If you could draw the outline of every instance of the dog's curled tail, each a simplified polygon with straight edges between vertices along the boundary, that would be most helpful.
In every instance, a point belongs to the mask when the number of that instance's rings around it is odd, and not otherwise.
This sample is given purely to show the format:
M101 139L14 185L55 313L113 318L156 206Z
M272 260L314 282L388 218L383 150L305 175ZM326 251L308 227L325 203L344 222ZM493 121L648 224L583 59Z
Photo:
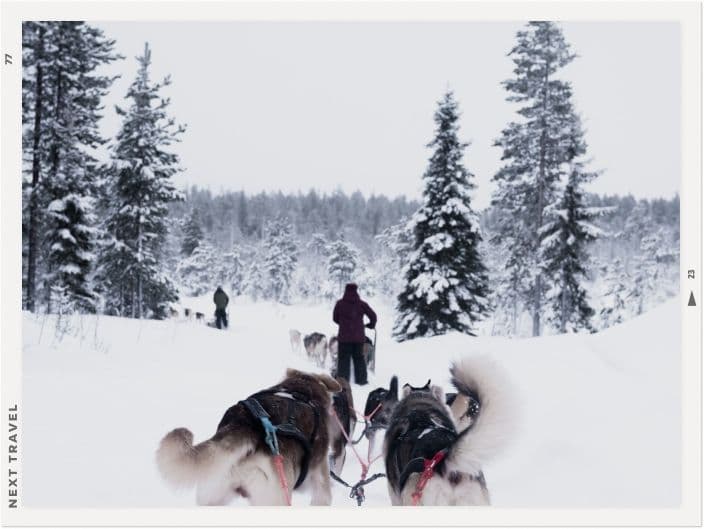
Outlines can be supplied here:
M174 487L191 487L196 484L206 467L203 463L213 458L215 449L209 439L195 446L193 444L193 435L191 431L185 428L177 428L168 433L162 440L156 454L156 461L158 469L165 481Z
M252 448L249 444L244 442L239 445L228 450L224 450L216 441L209 439L193 446L193 433L185 428L177 428L168 433L162 440L156 454L157 467L164 480L175 488L191 488L199 481L206 478L219 470L225 471L234 464Z
M467 432L462 435L452 452L452 457L480 465L500 453L512 438L516 428L515 406L510 382L504 370L487 356L471 356L454 363L451 368L452 383L459 393L476 399L479 403L479 412Z

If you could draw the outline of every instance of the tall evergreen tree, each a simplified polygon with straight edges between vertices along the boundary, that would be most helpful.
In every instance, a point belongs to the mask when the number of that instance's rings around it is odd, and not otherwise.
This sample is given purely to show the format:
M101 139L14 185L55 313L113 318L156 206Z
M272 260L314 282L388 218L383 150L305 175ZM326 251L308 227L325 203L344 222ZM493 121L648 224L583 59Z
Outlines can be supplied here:
M551 322L560 333L575 332L582 330L595 331L591 321L594 311L587 299L587 292L582 283L588 279L588 263L589 259L587 245L596 239L602 231L593 224L594 219L605 212L609 208L587 207L582 185L594 179L597 173L584 170L584 163L577 158L587 151L579 119L575 115L568 149L569 169L567 183L560 199L557 203L546 208L546 222L541 228L542 244L541 248L545 263L544 269L545 277L554 285L548 295L548 299L552 304Z
M243 292L244 272L244 268L241 256L240 248L237 246L233 246L230 251L223 255L218 273L216 277L216 282L221 285L229 285L233 295L237 295Z
M330 243L327 247L326 253L328 257L327 268L329 278L338 286L338 292L342 292L343 285L351 280L354 273L357 268L359 259L359 252L352 244L342 239Z
M126 98L131 101L128 109L116 108L123 121L112 155L112 195L114 204L106 223L109 236L101 258L102 267L100 276L104 286L109 310L125 316L140 318L148 316L162 318L169 303L177 299L177 294L170 278L163 272L164 242L168 229L168 203L181 199L170 178L179 171L178 156L167 151L185 129L167 115L168 99L162 99L158 92L171 81L168 77L160 83L153 83L150 79L151 49L145 44L144 54L137 58L139 66L137 77L129 89Z
M105 142L98 131L102 99L115 78L97 74L99 67L120 57L113 52L114 41L105 38L101 31L82 22L25 22L23 26L23 149L32 156L25 166L32 177L25 178L27 219L26 307L35 311L37 299L37 264L40 246L46 247L45 263L49 273L44 275L48 303L52 286L59 288L70 298L72 305L81 310L93 310L95 301L89 276L93 267L95 234L93 212L94 199L97 192L97 163L90 153L92 149Z
M549 287L545 277L543 247L541 243L544 235L541 229L545 221L546 209L556 201L562 165L570 160L568 148L574 114L571 99L571 86L566 82L556 78L557 72L573 60L574 56L557 25L546 21L533 21L517 34L517 44L509 53L513 60L515 77L502 83L509 94L506 100L523 104L518 113L522 119L507 126L494 144L503 148L503 165L493 178L498 187L491 202L503 210L503 221L500 225L498 237L511 242L512 251L506 268L513 268L515 277L529 276L527 288L522 294L533 316L533 336L541 334L541 317L545 295Z
M411 220L414 237L414 243L405 272L405 290L398 296L397 317L394 328L394 336L400 341L418 337L442 334L454 330L473 335L475 322L488 312L488 277L477 247L481 240L479 219L471 207L472 174L462 165L463 151L468 144L458 140L458 106L452 93L448 91L439 103L434 118L436 125L435 138L427 146L434 149L428 168L424 175L423 205Z
M293 229L290 223L281 217L268 222L265 229L264 250L264 268L267 285L266 296L276 301L286 303L289 299L291 285L298 258L297 246L293 237Z
M605 278L606 290L603 296L603 305L600 312L601 328L604 329L616 324L622 323L627 315L626 299L628 292L628 278L621 260L617 258L609 265L603 265L602 272Z
M190 215L187 219L184 228L184 236L181 249L182 256L190 256L203 240L204 235L201 226L197 210L193 208Z
M219 270L219 265L215 250L209 243L202 242L196 246L190 255L181 259L178 266L177 271L181 284L187 293L192 296L199 296L210 290L214 290L216 283L220 284L220 278L217 277Z

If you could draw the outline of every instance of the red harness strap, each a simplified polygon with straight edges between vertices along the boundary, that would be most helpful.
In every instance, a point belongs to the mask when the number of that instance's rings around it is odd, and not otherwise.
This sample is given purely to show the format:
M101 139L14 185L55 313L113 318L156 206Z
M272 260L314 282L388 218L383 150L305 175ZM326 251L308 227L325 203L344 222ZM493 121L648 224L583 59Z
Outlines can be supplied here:
M435 467L443 460L446 455L446 450L441 450L434 455L431 459L424 459L424 469L417 483L416 488L412 496L412 505L417 506L421 499L423 491L427 483L432 477Z
M283 491L287 506L291 506L291 496L285 474L283 464L283 458L281 454L273 455L274 464L277 471L281 487Z

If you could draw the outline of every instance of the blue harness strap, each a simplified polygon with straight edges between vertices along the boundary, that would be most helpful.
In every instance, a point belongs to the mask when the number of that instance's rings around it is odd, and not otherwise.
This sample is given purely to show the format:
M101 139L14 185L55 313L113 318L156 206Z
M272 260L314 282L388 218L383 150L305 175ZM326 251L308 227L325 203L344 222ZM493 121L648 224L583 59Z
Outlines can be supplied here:
M265 441L273 455L278 455L279 453L278 440L276 434L278 428L272 424L270 416L268 414L257 400L250 397L242 402L251 414L261 422L265 433Z
M299 429L292 424L283 423L275 426L271 421L271 417L261 405L257 399L252 396L241 402L253 416L260 421L264 430L266 443L273 455L276 456L280 454L278 443L277 433L297 440L301 445L304 452L299 476L294 486L294 489L298 488L306 478L311 455L311 445Z

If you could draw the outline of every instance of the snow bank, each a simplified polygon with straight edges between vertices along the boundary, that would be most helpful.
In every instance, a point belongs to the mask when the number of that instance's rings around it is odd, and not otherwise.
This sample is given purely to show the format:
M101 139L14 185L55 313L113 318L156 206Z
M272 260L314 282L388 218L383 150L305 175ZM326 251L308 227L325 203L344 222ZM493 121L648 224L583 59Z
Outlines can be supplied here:
M161 481L154 464L154 453L162 436L173 427L187 426L199 441L212 435L225 409L245 396L280 380L287 366L314 370L305 358L290 351L288 329L329 334L335 331L328 306L286 306L237 300L230 308L231 328L225 332L184 320L138 321L107 317L82 316L58 323L54 317L24 316L24 470L24 503L30 507L159 507L195 505L193 490L175 494ZM449 362L455 358L474 353L489 353L508 370L517 396L520 420L515 442L484 470L495 506L562 507L675 507L680 501L680 301L673 300L642 316L596 335L554 336L532 339L476 338L455 334L397 344L390 338L391 308L371 302L380 315L377 370L366 387L353 386L356 408L362 410L368 392L397 374L401 383L423 384L429 377L449 389ZM389 505L384 479L368 485L366 506ZM360 469L350 448L342 478L356 482ZM345 489L334 482L334 505L354 506ZM210 296L182 303L211 315ZM306 505L310 496L296 493L293 504ZM381 459L374 464L370 472L384 471ZM360 453L367 454L365 441L358 445Z

